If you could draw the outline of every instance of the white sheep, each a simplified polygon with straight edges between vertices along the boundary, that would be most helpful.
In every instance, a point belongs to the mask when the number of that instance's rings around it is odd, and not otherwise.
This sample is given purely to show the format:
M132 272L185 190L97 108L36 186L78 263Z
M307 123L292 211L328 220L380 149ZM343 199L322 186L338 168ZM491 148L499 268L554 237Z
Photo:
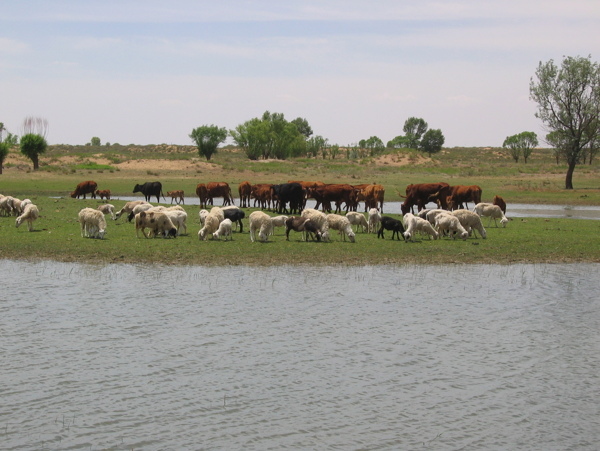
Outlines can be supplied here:
M437 215L449 213L447 210L439 209L430 209L432 210L428 210L425 216L425 218L431 225L435 225Z
M182 209L175 209L167 208L164 212L172 221L177 230L177 235L180 235L182 233L187 233L187 213ZM180 231L183 230L183 232Z
M214 239L214 234L218 229L220 224L224 219L222 210L218 207L214 207L210 212L204 219L204 224L203 228L199 231L198 235L199 239L205 241L208 239L208 235L212 234Z
M226 242L228 239L228 237L232 239L232 230L233 224L231 220L229 219L224 219L219 225L218 229L213 234L213 239L221 240L220 239L221 236L225 237Z
M329 224L327 220L327 215L324 213L315 209L310 208L306 208L301 212L301 217L305 218L312 219L314 223L318 228L321 233L321 239L324 241L329 241Z
M12 208L9 204L9 199L10 201L11 196L0 195L0 213L5 216L10 216L12 212Z
M111 215L111 219L115 220L116 218L114 209L115 209L114 205L110 204L106 203L108 204L102 204L96 208L104 214L109 214Z
M487 238L486 237L486 231L483 226L480 217L475 213L471 211L464 209L460 209L450 212L458 218L461 224L469 233L473 231L475 237L477 237L476 231L478 231L483 239Z
M279 216L271 217L271 221L273 226L273 232L271 233L275 233L274 232L275 227L286 227L286 222L289 217L285 215L277 215Z
M103 213L97 209L89 208L84 208L79 213L78 217L81 229L81 237L98 238L103 239L106 232L107 224Z
M208 210L204 209L202 209L199 211L199 215L200 223L203 227L205 220L205 219L209 214Z
M382 218L381 214L377 208L371 208L368 213L368 233L376 233L378 225L381 221L381 217Z
M469 234L464 228L457 217L447 212L436 215L435 222L435 228L440 236L445 231L449 231L453 239L455 239L454 233L458 233L460 237L464 240L466 240Z
M405 227L405 231L403 235L406 241L410 240L414 242L416 232L425 233L434 238L434 240L438 238L438 234L430 223L426 220L421 217L414 215L410 213L406 213L403 217Z
M136 235L139 239L139 232L140 228L146 239L158 235L162 235L163 238L172 237L176 238L177 234L177 230L171 220L167 215L167 214L161 211L143 211L136 214L135 219ZM147 227L149 230L148 234L144 231Z
M273 226L271 219L269 215L261 211L254 211L249 215L250 238L252 242L255 242L255 232L258 231L258 236L260 240L264 242L268 240L268 236L272 234Z
M21 200L18 205L16 205L14 206L17 211L17 212L19 215L23 213L26 206L27 205L32 203L32 201L31 200L27 198L28 199Z
M488 217L488 226L489 228L492 219L494 219L495 225L498 228L496 220L499 219L504 228L508 222L508 218L504 214L500 206L487 203L479 203L474 207L473 211L481 217Z
M213 214L217 216L219 220L219 223L223 221L225 218L223 210L221 207L215 206L210 210L210 214Z
M354 243L355 241L355 234L350 223L349 219L345 216L340 215L336 214L328 214L326 216L329 228L334 230L338 230L342 237L343 241L346 241L346 234L350 241Z
M23 213L16 218L16 227L18 228L23 221L27 221L28 225L28 229L30 232L33 231L33 222L39 218L39 211L37 206L33 204L28 204L24 209Z
M148 202L144 200L138 200L134 201L130 201L125 204L120 211L115 214L115 220L119 219L123 214L127 214L127 215L132 212L134 207L141 204L148 204Z
M358 227L360 226L361 227L361 231L364 232L366 228L368 231L368 222L364 215L364 214L357 212L350 212L346 213L346 215L351 225L355 225L356 226L356 230L354 231L358 232Z

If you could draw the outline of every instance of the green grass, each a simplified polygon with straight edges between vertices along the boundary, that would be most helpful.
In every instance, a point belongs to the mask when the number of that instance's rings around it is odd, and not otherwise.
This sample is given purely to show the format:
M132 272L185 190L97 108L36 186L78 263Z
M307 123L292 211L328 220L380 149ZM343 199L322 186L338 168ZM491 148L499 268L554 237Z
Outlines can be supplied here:
M50 198L44 195L30 197L40 209L41 218L34 223L35 232L28 232L25 224L16 229L14 217L0 217L0 252L3 258L92 262L158 262L168 264L235 265L272 265L279 264L344 265L427 263L450 264L538 262L600 262L600 221L589 220L528 218L512 220L506 228L488 227L488 239L470 238L466 241L446 239L437 240L419 239L415 242L391 241L391 232L386 232L386 239L378 239L375 234L357 233L356 243L340 241L335 231L332 235L334 241L327 243L301 242L299 233L291 232L291 241L285 241L285 231L279 227L267 243L252 243L249 238L247 217L244 223L244 234L234 233L233 241L199 241L197 235L199 229L198 206L187 206L188 218L188 234L174 239L156 239L136 238L135 227L122 218L115 222L109 219L106 240L81 238L77 214L82 207L97 207L101 202L94 200L79 200L68 198ZM112 201L118 210L125 202Z

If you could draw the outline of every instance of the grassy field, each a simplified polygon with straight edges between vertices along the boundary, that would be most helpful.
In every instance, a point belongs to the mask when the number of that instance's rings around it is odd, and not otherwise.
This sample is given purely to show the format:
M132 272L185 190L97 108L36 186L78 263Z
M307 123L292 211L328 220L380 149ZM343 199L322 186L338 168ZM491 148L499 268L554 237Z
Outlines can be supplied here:
M302 264L501 263L524 262L600 262L600 221L565 219L515 219L505 228L490 227L487 240L470 238L466 241L445 239L434 241L425 239L412 243L391 241L389 231L385 240L377 239L376 234L357 234L357 243L341 242L335 234L331 243L302 243L298 233L287 243L283 229L278 229L268 243L251 243L248 234L235 233L233 241L198 241L197 234L199 229L198 206L188 206L188 234L175 239L136 239L134 225L121 220L109 221L106 240L81 238L76 215L84 206L97 207L100 201L70 199L69 194L80 181L93 179L101 189L110 189L114 195L130 196L135 183L160 179L165 190L182 189L191 196L198 182L227 181L235 191L239 182L247 180L253 183L281 183L291 179L320 180L325 182L380 183L386 187L386 201L399 200L407 184L434 181L445 181L451 184L479 184L483 189L483 200L488 201L496 194L502 195L508 202L574 205L600 205L600 176L598 164L577 166L574 181L576 190L563 190L566 168L554 161L549 150L536 150L528 163L515 163L500 149L448 149L430 159L410 150L391 151L380 157L349 160L343 155L335 160L309 159L250 162L236 149L221 149L209 163L199 157L192 146L52 146L42 158L40 171L32 171L30 162L14 151L7 158L0 180L0 193L30 199L39 206L42 216L35 224L35 231L30 233L24 225L16 230L13 217L0 217L0 252L3 258L45 259L92 262L161 262L169 264L264 265L287 263ZM111 201L119 210L125 201Z

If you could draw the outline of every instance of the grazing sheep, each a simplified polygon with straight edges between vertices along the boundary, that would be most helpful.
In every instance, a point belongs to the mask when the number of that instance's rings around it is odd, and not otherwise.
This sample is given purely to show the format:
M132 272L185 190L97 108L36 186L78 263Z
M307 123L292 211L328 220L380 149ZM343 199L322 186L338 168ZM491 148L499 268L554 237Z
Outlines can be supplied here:
M427 218L427 213L432 210L428 209L421 209L416 215L416 216L426 220Z
M371 208L368 213L368 233L374 233L377 231L377 227L379 223L380 223L382 218L381 214L377 208Z
M452 238L455 239L455 233L458 233L460 237L464 240L466 240L469 234L464 228L457 217L453 215L448 212L444 213L438 214L435 219L435 227L437 231L441 236L444 231L449 231Z
M83 237L103 239L106 232L107 224L103 213L97 209L89 208L84 208L79 212L78 217L81 229L81 236Z
M129 213L127 218L128 222L131 222L137 214L143 211L148 211L151 209L156 209L153 211L160 211L160 210L165 208L166 207L159 206L155 207L151 204L145 201L143 202L145 203L139 204L134 206L130 213Z
M218 229L220 224L224 219L222 216L222 210L220 216L218 211L213 212L212 210L206 217L204 221L204 227L199 231L198 235L199 239L205 241L208 239L208 235L212 234L214 239L214 233L216 233Z
M17 198L15 198L11 196L6 196L6 203L9 214L9 215L16 216L20 215L20 208L21 200Z
M508 220L502 211L500 206L487 203L478 203L474 208L474 212L481 217L488 217L488 226L489 228L492 219L494 219L495 225L498 228L496 220L499 219L503 227L505 227L508 221Z
M111 215L111 219L115 220L116 219L114 209L114 205L110 204L103 204L96 208L104 214L109 214Z
M403 218L405 228L405 232L403 234L405 241L410 240L414 242L416 232L425 233L434 238L434 240L438 238L438 234L433 227L427 220L409 213L406 213Z
M477 237L476 231L478 231L483 239L486 239L486 231L483 226L480 217L475 213L471 211L464 209L458 209L460 210L455 210L451 213L458 218L461 224L470 235L472 230L475 237Z
M355 225L356 226L356 230L354 231L358 232L359 225L361 227L361 231L364 232L366 228L368 231L368 227L369 228L367 219L365 217L362 213L356 212L347 212L346 216L350 222L351 225Z
M178 209L167 208L164 212L171 220L175 226L177 230L177 236L181 235L182 233L187 234L187 216L188 216L186 212Z
M286 221L286 240L289 241L289 233L292 229L297 232L303 232L302 236L304 241L308 241L309 234L311 235L313 242L315 236L317 241L321 241L321 233L318 226L313 220L309 218L297 217L289 217Z
M13 203L13 207L17 214L19 215L23 213L26 206L27 205L32 203L32 202L29 198L22 200L15 199L15 202Z
M232 239L232 228L233 224L231 220L227 218L226 217L219 225L218 229L213 234L213 239L221 240L220 239L221 236L225 237L226 242L228 239L228 237Z
M135 215L136 236L139 238L139 232L140 228L146 238L154 237L161 234L165 239L170 236L175 238L177 235L177 230L168 216L163 212L143 211ZM147 227L149 230L148 234L144 231Z
M216 206L212 208L211 207L210 214L213 214L217 216L219 220L219 223L223 221L225 218L224 212L222 208L217 206Z
M442 209L431 209L426 213L425 218L431 225L435 225L435 220L438 214L450 213L446 210Z
M209 214L209 213L206 209L202 209L199 211L199 215L200 223L203 227L205 220L205 219Z
M39 218L39 211L37 206L33 204L27 204L22 214L16 218L16 227L18 228L23 221L27 221L28 225L28 229L30 232L33 231L33 222Z
M280 215L278 216L272 217L271 219L273 226L273 234L274 232L275 227L286 227L286 222L289 218L288 216L284 215Z
M240 233L243 233L243 226L242 219L245 218L245 212L240 208L234 205L230 206L222 207L221 208L224 214L224 219L230 219L235 226L237 231L237 227L239 224Z
M350 241L354 243L355 241L355 234L351 226L349 219L345 216L340 215L336 214L329 214L326 216L329 227L334 230L338 230L342 237L343 241L346 241L346 234Z
M127 214L127 215L132 212L135 206L143 204L148 204L148 202L144 200L137 200L135 201L131 201L127 202L119 212L117 212L114 219L116 220L120 218L122 214Z
M402 221L392 218L388 216L382 216L380 223L381 224L377 236L379 238L385 239L384 234L384 230L392 230L392 241L395 235L399 241L400 239L400 234L404 234L405 230L403 226Z
M0 213L4 216L10 216L12 211L11 205L10 207L9 205L9 199L11 196L0 195Z
M329 225L326 214L320 211L310 208L302 210L301 217L311 219L317 225L318 229L321 233L321 237L323 241L329 241Z
M255 211L249 215L250 229L250 238L252 242L255 242L255 232L259 230L258 236L261 241L265 242L268 240L268 236L272 234L273 226L271 219L269 215L261 211Z

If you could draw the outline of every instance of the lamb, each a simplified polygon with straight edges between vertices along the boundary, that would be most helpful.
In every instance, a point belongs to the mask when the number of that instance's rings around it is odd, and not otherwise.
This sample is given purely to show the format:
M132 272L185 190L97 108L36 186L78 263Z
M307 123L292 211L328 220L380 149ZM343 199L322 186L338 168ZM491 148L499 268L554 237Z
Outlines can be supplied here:
M369 218L368 219L368 233L374 233L377 231L377 227L379 223L380 223L382 218L381 214L377 208L371 208L368 213Z
M451 213L458 218L461 224L469 233L473 231L475 237L477 237L476 231L478 231L483 239L486 239L486 231L483 226L480 217L475 213L471 211L464 209L458 209L460 210L455 210Z
M34 204L27 204L22 214L16 218L16 227L18 228L23 221L27 221L28 225L28 229L30 232L33 231L33 222L39 218L39 212L38 207Z
M289 217L286 221L286 240L289 241L289 232L292 230L299 232L303 232L303 240L308 242L308 236L311 235L316 238L317 241L321 241L321 233L317 225L313 220L309 218L297 217Z
M177 237L177 230L168 216L162 212L152 212L142 211L135 216L136 235L139 239L139 230L141 229L146 238L160 234L166 239L168 236ZM150 229L147 235L145 231L146 228Z
M250 238L252 242L255 242L255 232L258 231L258 236L261 241L265 242L268 240L268 236L272 234L273 226L271 219L269 215L261 211L255 211L249 215L250 229Z
M111 215L111 219L115 220L116 219L114 209L114 205L110 204L102 204L96 208L104 214L109 214Z
M89 208L84 208L79 212L78 217L81 229L81 236L83 237L103 239L106 232L107 224L103 213L97 209Z
M503 227L507 227L506 226L508 219L502 211L500 206L487 203L478 203L474 208L474 212L481 217L488 216L488 228L493 218L496 226L498 228L496 220L499 219Z
M405 230L401 221L387 216L382 216L380 223L381 225L377 235L378 239L379 238L385 239L384 234L384 230L392 230L392 241L395 235L399 241L400 240L399 236L405 232Z
M116 220L120 218L122 214L129 214L133 209L136 205L145 204L149 203L148 202L144 200L138 200L134 201L131 201L127 202L119 212L117 212L114 219Z
M346 216L350 222L350 224L357 226L355 232L358 232L359 225L361 227L361 231L364 232L366 227L367 231L369 227L367 220L363 214L358 212L351 212L353 211L346 213Z
M226 241L228 240L228 237L232 239L232 228L233 224L231 220L227 218L226 217L219 225L218 229L213 234L213 239L221 240L220 239L221 236L224 236Z
M320 211L310 208L302 210L301 217L311 219L313 220L321 234L322 241L329 241L329 225L326 214Z
M271 219L273 226L273 234L274 232L275 227L286 227L286 223L289 218L288 216L284 215L278 215L280 216L271 217Z
M187 212L177 209L167 208L164 212L172 221L177 230L177 236L181 235L181 229L183 229L183 234L187 233Z
M403 234L405 241L410 240L414 242L416 232L426 233L435 240L439 236L431 224L427 220L409 213L404 215L403 219L406 231Z
M343 241L346 241L346 234L350 241L354 243L355 241L355 234L351 226L349 219L345 216L340 215L336 214L329 214L326 216L329 227L334 230L338 230L342 237Z
M464 228L457 217L449 213L450 212L446 212L437 215L435 219L435 227L439 235L441 235L443 231L450 231L453 239L455 239L455 233L458 233L463 240L466 240L469 234Z
M206 241L208 238L208 234L212 234L214 239L214 235L217 231L221 222L224 220L222 210L218 207L214 207L211 211L206 217L204 221L204 227L199 231L198 236L200 240ZM218 210L214 209L218 208Z

